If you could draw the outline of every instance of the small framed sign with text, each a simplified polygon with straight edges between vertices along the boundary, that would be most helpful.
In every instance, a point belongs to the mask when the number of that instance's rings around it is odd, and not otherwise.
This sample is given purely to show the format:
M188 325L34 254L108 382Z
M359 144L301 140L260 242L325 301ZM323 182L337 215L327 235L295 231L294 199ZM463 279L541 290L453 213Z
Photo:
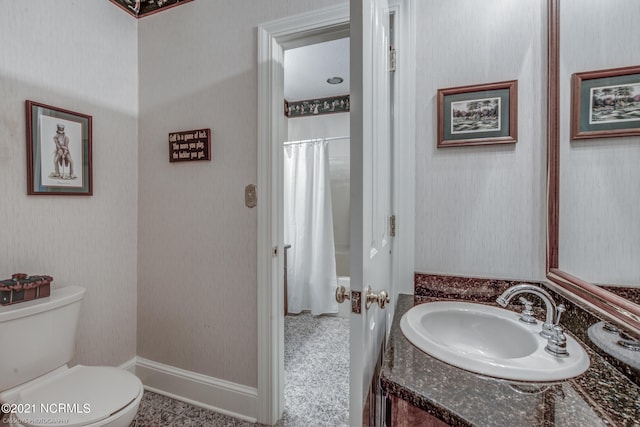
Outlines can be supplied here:
M206 160L211 160L211 129L201 129L197 130L185 131L169 133L169 159L171 162Z

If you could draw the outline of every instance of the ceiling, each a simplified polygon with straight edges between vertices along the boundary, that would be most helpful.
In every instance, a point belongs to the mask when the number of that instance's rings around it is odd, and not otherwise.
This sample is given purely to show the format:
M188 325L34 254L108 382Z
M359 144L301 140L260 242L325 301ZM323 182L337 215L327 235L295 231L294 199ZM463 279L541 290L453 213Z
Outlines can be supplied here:
M337 96L348 95L350 90L349 73L349 38L347 37L289 49L285 51L284 68L284 94L285 100L292 102ZM175 7L193 1L191 0L109 0L114 4L135 17L139 18ZM326 80L333 77L341 77L344 81L339 84L329 84Z
M349 78L349 37L326 42L285 50L284 69L284 96L287 101L298 101L349 94L350 83ZM330 77L341 77L345 80L340 84L333 85L326 82Z

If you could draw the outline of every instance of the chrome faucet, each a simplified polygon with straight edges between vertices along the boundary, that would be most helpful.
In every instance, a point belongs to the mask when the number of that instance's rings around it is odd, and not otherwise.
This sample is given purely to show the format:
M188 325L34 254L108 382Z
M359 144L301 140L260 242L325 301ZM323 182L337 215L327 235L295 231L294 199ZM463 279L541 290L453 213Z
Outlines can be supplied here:
M559 324L560 316L565 310L564 304L556 305L550 294L538 286L530 284L519 284L511 287L504 291L496 300L499 305L506 307L511 299L515 296L522 293L530 293L536 295L544 302L546 310L546 318L541 330L540 335L549 340L548 344L545 349L555 356L562 357L569 356L566 347L566 340L563 329Z

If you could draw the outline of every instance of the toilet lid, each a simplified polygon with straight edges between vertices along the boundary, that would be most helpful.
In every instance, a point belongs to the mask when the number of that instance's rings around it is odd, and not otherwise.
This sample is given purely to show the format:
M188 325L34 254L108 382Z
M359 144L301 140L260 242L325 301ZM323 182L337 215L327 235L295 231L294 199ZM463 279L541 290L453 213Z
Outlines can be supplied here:
M142 384L136 376L124 370L112 367L90 367L78 365L25 389L21 393L17 404L22 406L23 411L15 414L23 425L33 427L59 425L70 426L80 426L99 421L108 417L127 406L138 397L142 390Z

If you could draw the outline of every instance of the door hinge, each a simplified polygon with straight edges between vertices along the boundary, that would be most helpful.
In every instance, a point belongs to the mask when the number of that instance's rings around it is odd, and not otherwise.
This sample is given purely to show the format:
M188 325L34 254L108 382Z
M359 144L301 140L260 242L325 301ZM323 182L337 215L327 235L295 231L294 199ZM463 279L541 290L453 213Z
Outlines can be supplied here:
M389 71L391 72L395 72L396 70L396 51L394 47L390 45L389 50Z
M393 215L391 215L389 219L389 229L390 227L389 233L391 237L395 237L396 235L396 218L395 214Z

